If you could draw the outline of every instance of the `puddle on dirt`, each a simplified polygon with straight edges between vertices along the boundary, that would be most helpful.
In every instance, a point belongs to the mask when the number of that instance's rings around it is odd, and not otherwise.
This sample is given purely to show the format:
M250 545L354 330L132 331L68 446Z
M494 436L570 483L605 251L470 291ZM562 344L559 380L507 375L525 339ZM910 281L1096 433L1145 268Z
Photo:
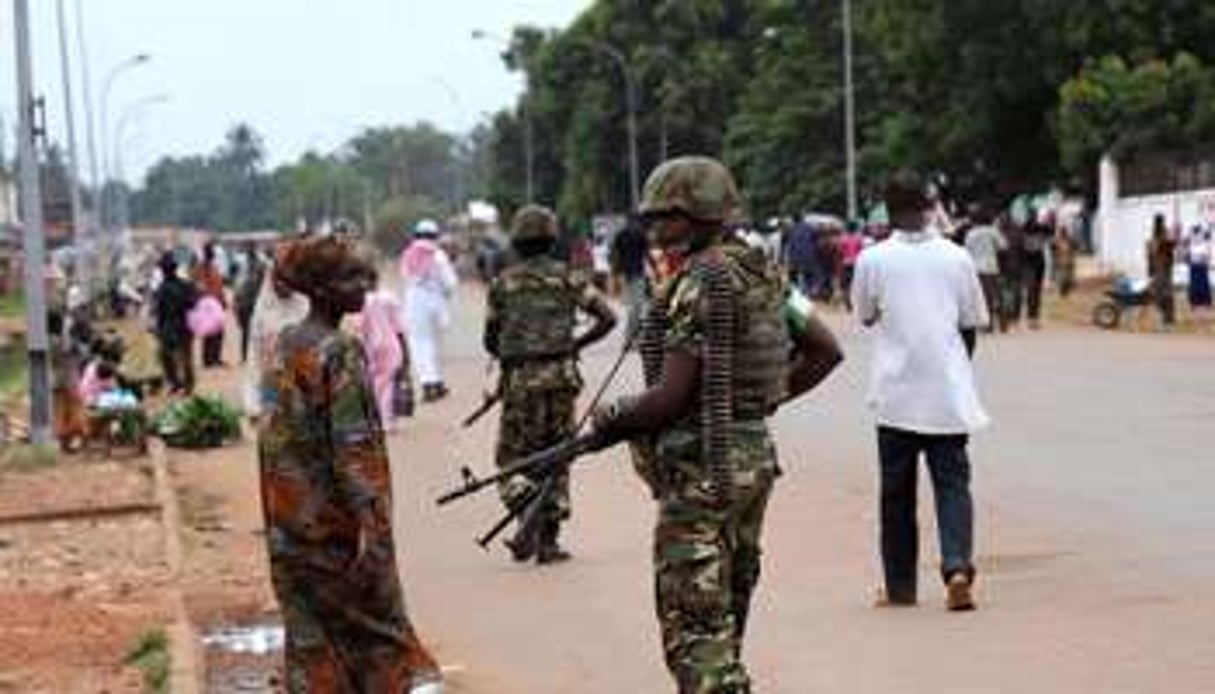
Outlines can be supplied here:
M268 625L234 626L223 627L214 630L203 636L202 641L206 648L218 648L236 654L266 655L283 649L285 640L284 628L280 625L266 624Z
M251 693L268 693L281 692L281 653L284 647L285 636L283 627L279 624L266 623L242 625L224 625L208 630L202 638L206 657L206 681L204 691L210 694Z

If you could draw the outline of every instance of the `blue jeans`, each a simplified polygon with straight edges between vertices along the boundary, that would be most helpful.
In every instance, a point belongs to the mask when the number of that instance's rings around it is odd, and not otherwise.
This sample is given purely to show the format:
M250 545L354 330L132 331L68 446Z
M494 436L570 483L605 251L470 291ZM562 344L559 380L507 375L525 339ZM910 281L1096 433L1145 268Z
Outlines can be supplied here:
M970 491L970 465L967 453L968 435L929 435L887 427L878 427L878 440L880 467L880 540L886 591L891 600L912 601L916 600L919 539L917 519L917 477L919 456L924 453L933 486L942 559L941 569L944 580L960 571L973 579L973 503Z

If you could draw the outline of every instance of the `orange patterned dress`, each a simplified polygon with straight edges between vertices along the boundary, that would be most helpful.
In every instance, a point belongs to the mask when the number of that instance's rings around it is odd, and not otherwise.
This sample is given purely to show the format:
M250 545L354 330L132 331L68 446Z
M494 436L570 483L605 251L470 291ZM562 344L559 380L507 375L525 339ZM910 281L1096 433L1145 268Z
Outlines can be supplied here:
M407 616L397 572L391 525L390 471L382 427L369 383L363 350L356 338L306 321L283 329L274 362L268 366L259 448L261 489L273 583L286 629L286 684L288 693L327 693L403 692L440 678L438 666L419 640ZM362 557L358 558L360 516L373 518Z

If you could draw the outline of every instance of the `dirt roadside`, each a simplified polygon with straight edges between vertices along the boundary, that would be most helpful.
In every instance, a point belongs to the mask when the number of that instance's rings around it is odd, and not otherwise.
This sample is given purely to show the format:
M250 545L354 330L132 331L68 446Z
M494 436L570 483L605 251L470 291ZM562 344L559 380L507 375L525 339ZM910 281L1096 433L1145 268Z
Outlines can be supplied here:
M138 692L143 688L141 670L124 662L137 644L163 630L168 618L168 597L171 587L163 556L164 538L146 458L116 462L69 458L60 460L53 468L20 472L0 471L0 518L23 516L21 521L0 523L0 691L61 693ZM108 515L103 509L125 506L148 510Z

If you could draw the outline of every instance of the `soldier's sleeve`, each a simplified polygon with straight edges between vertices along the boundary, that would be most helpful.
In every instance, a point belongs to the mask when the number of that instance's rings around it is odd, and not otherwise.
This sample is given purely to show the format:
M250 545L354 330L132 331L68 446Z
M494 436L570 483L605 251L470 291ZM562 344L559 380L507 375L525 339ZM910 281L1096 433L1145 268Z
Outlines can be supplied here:
M499 340L501 325L501 300L500 279L495 279L491 284L487 296L487 309L482 342L484 350L497 358L499 350Z
M371 395L365 358L361 346L355 339L344 337L324 361L325 383L334 479L339 496L354 510L372 505L382 494L387 494L387 462L382 431Z
M578 275L573 275L571 279L571 289L574 293L576 304L578 308L594 318L595 324L583 335L577 339L577 349L581 349L601 339L611 332L617 322L615 313L606 300L594 287L589 281Z
M693 273L686 273L676 280L671 290L671 296L668 306L668 328L664 343L665 351L683 351L699 354L705 338L703 321L701 320L703 295L701 284Z

